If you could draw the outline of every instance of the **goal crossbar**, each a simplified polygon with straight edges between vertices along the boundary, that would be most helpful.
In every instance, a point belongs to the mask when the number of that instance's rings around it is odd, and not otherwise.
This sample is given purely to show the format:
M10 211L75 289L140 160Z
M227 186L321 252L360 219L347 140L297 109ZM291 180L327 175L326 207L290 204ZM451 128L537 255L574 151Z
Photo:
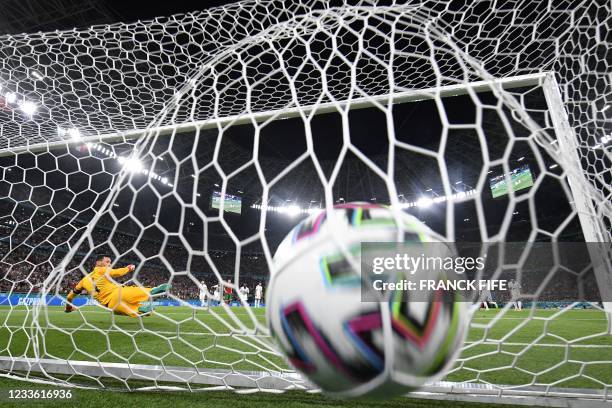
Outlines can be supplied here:
M312 113L320 114L336 112L349 106L351 110L369 108L373 107L377 104L394 104L432 99L438 95L442 97L448 97L464 95L468 93L470 89L476 92L491 90L495 85L505 89L511 89L539 85L546 78L547 72L535 73L498 79L478 81L423 89L414 89L375 96L310 105L298 108L294 107L283 109L235 115L191 121L169 125L153 126L146 129L136 129L82 137L76 140L71 139L50 141L41 143L24 145L0 149L0 157L27 151L32 153L50 150L56 147L94 142L113 142L130 140L143 137L148 134L166 135L223 127L230 124L235 125L264 122L270 119L284 119Z

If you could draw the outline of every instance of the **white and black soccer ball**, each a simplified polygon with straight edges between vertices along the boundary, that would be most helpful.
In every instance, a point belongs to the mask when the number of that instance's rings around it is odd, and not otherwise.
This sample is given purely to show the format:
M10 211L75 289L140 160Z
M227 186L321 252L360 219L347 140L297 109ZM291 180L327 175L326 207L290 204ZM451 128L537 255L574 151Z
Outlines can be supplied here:
M405 213L396 218L393 211L383 206L366 203L350 203L334 207L331 213L313 214L298 224L285 238L276 252L266 299L268 324L271 334L291 364L325 392L341 396L378 395L388 396L408 392L443 376L455 359L463 343L469 317L468 304L460 301L458 294L437 291L426 295L427 302L407 302L395 297L383 302L362 302L360 270L344 256L349 253L358 258L361 242L426 242L440 242L436 234L417 219Z

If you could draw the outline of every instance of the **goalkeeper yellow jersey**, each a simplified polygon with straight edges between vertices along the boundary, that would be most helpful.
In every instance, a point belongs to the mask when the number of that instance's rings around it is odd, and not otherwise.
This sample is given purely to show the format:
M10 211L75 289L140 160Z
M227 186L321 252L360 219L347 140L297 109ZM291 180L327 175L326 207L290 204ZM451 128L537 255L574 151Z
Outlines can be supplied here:
M82 279L75 287L74 291L78 293L84 290L93 295L96 300L102 305L106 305L109 301L112 294L121 286L108 279L106 275L107 269L106 267L95 267L93 271ZM108 269L108 275L113 278L122 276L128 273L129 268Z
M80 294L83 290L87 291L89 294L93 294L93 272L92 272L83 278L75 285L73 290L76 294Z

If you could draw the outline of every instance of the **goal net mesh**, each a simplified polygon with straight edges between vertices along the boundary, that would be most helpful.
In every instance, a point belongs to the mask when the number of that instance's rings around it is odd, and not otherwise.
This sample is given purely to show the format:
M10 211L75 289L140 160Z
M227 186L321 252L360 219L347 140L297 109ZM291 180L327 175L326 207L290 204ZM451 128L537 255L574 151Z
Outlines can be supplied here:
M82 30L3 36L0 41L0 318L0 369L8 375L80 386L128 389L171 387L194 390L212 388L309 389L308 381L293 372L271 343L261 309L195 302L204 282L212 296L215 286L237 290L245 283L253 291L257 282L265 283L275 250L283 236L303 217L316 211L328 211L337 202L372 201L415 214L449 241L482 242L529 241L611 241L611 146L610 4L602 1L401 2L254 1L143 22L97 26ZM510 276L520 282L525 312L513 315L511 299L493 296L503 309L485 318L476 312L464 350L444 382L431 385L436 390L462 393L462 385L481 384L469 392L491 391L499 395L522 391L607 398L611 384L610 323L600 302L559 302L553 312L539 313L542 292L582 290L588 274L609 291L611 275L594 271L594 261L579 270L566 270L556 261L537 283L519 263L501 261L495 276ZM91 300L68 316L54 303L92 269L94 256L106 252L118 266L133 263L137 268L122 283L151 287L170 282L172 289L158 304L175 304L141 320L118 316ZM526 164L534 185L524 189L508 188L493 200L491 178L511 184L511 174ZM573 275L577 286L554 288L556 273ZM567 321L580 322L580 330L567 330ZM576 315L577 308L588 308L588 314Z

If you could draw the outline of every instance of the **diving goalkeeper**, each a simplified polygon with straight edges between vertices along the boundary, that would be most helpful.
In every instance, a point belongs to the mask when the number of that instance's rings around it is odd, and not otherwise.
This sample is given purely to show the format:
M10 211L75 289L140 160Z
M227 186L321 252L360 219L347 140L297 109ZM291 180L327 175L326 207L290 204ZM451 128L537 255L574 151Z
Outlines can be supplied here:
M72 300L84 291L91 295L97 300L99 304L113 310L115 314L123 315L134 317L150 314L153 310L151 299L152 296L162 294L170 289L170 284L163 284L153 288L148 288L136 286L127 286L118 284L111 278L117 278L135 270L135 266L131 264L123 268L111 269L111 261L110 257L103 255L96 258L96 264L93 271L86 276L77 283L67 296L66 301L65 312L72 312L75 308L72 304Z

